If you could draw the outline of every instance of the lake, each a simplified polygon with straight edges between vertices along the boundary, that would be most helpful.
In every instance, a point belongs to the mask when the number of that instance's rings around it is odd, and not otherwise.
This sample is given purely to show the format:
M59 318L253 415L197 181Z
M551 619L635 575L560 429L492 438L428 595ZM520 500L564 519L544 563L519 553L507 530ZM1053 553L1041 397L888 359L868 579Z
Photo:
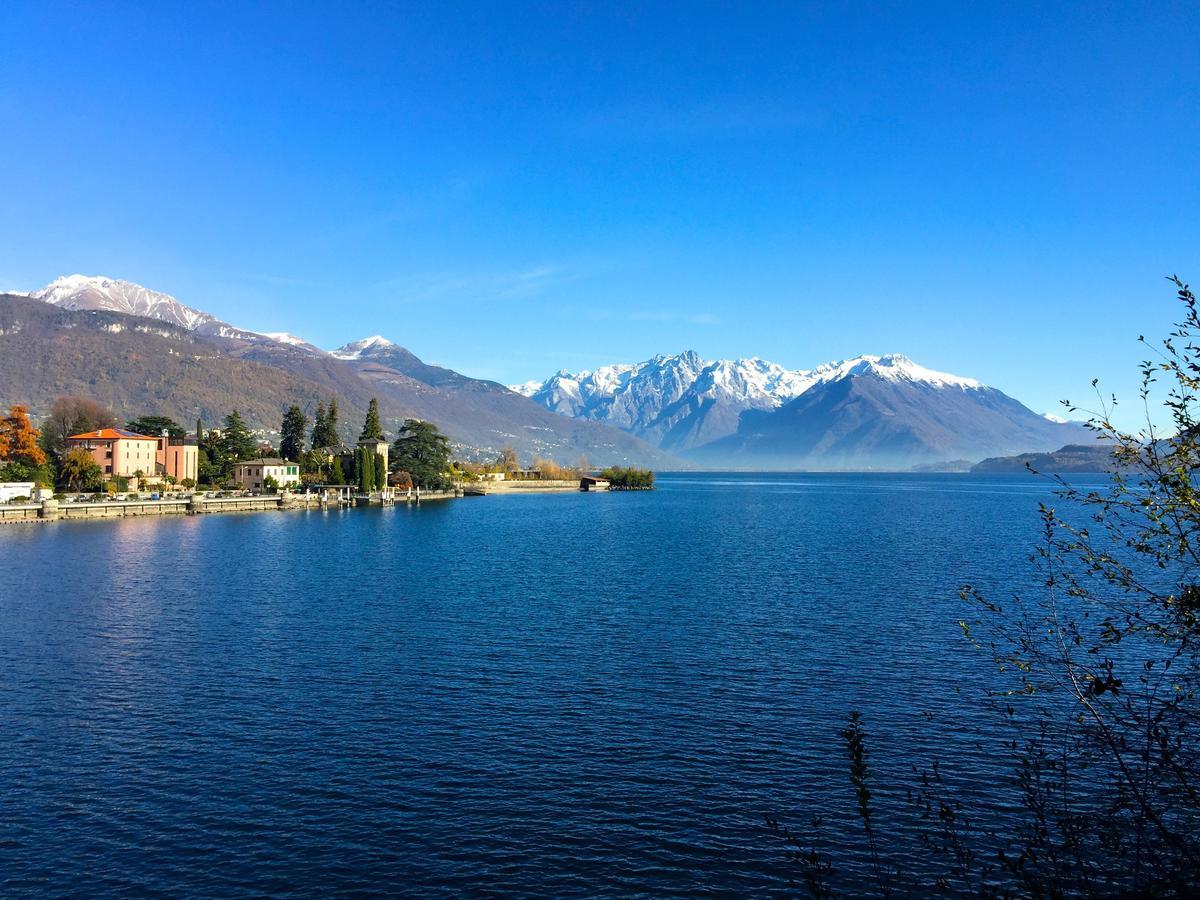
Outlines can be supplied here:
M835 843L846 837L853 802L839 731L855 708L865 715L873 767L880 778L899 778L938 757L967 792L997 803L1009 773L998 750L1000 726L976 699L991 665L961 638L958 585L970 581L999 596L1032 584L1028 555L1038 537L1037 502L1050 496L1047 484L1028 475L679 475L662 476L655 492L484 497L385 509L74 522L0 527L0 893L310 893L349 892L597 895L785 892L790 871L765 814L803 827L815 813L827 816ZM915 835L899 814L889 827L886 790L879 822L889 853L906 853Z

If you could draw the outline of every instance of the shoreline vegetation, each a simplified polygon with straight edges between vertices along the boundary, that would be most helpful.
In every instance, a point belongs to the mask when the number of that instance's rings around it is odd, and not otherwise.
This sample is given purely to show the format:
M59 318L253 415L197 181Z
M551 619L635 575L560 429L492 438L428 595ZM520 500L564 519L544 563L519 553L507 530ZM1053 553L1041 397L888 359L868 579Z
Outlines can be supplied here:
M102 404L88 398L59 397L37 429L24 406L14 405L0 421L0 488L0 523L110 518L408 504L497 493L652 489L652 471L612 466L597 475L585 458L572 468L538 457L523 466L515 450L506 446L490 464L453 460L449 439L432 423L406 418L393 441L387 440L375 401L371 401L356 444L347 446L339 429L337 399L318 403L311 433L307 415L294 403L283 415L277 446L252 432L235 409L218 428L207 428L197 419L193 435L180 424L163 416L140 416L118 429L116 416ZM146 447L176 448L177 454L157 458Z
M454 459L449 439L433 422L410 418L400 423L393 441L386 436L376 399L371 400L357 441L348 445L339 422L337 397L317 401L313 422L296 403L286 409L278 432L253 431L235 408L218 427L207 427L199 417L191 434L182 424L162 415L140 415L120 427L114 411L90 397L58 396L35 428L27 407L14 404L0 420L0 522L211 512L224 509L257 510L327 506L387 505L491 493L651 489L654 473L644 469L611 467L597 474L584 457L571 467L538 456L523 464L514 448L505 446L491 462Z
M654 485L654 474L652 470L628 467L628 468L612 466L603 470L600 474L600 478L608 482L610 491L641 490L652 490Z

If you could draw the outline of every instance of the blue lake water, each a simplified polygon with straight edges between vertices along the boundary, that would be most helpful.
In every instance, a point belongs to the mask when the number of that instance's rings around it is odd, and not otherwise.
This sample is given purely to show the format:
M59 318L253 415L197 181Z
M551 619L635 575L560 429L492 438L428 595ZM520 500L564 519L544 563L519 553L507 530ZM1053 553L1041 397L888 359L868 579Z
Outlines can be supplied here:
M419 894L471 891L495 894L768 893L785 890L790 873L763 815L802 824L818 812L839 824L852 807L839 732L852 708L864 711L876 773L900 776L939 757L966 788L987 800L1007 776L992 716L970 711L989 664L960 637L958 585L969 580L999 595L1030 585L1028 555L1038 536L1037 504L1050 490L1031 475L673 475L654 492L475 498L382 510L226 515L1 527L0 537L0 893L320 893L369 890ZM880 817L889 852L906 852L912 832Z

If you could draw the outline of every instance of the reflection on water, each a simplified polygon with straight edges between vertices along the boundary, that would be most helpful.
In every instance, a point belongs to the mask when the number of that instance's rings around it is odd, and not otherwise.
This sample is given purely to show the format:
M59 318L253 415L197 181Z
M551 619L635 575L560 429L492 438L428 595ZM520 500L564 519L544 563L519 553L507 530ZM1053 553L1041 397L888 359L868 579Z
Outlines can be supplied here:
M1027 476L666 475L655 493L488 497L399 509L187 517L0 528L0 555L10 576L0 596L0 801L8 828L0 844L0 883L6 892L284 892L298 889L571 894L710 891L765 894L787 888L779 848L762 826L764 812L794 818L849 810L837 732L852 707L865 711L881 777L939 757L984 796L1000 785L995 722L965 705L986 670L958 637L957 586L967 580L1001 594L1024 584L1043 485ZM889 852L904 852L913 836L902 828L889 835Z

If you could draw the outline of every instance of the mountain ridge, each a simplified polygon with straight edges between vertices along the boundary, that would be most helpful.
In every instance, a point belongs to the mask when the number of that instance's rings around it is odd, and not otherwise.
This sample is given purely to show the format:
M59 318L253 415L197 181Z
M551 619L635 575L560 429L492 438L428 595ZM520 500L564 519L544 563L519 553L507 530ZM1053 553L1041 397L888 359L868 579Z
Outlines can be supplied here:
M38 292L0 294L0 382L8 402L24 402L36 412L45 410L55 395L75 393L96 396L120 415L165 414L190 422L199 413L207 419L239 407L254 426L273 431L291 401L312 407L318 400L338 396L348 432L350 418L364 415L368 399L377 396L387 429L395 432L408 416L438 423L465 455L483 458L511 445L527 457L539 455L571 463L585 454L601 463L672 465L679 461L629 434L602 424L567 420L499 385L426 364L399 344L377 337L352 344L372 344L353 359L343 359L285 331L262 334L233 326L161 292L99 276L65 276Z
M1079 439L1078 426L1036 415L1017 401L975 379L929 369L900 354L862 355L796 371L758 357L709 360L692 351L657 355L640 363L610 365L575 373L561 370L544 381L506 386L426 363L397 342L377 334L328 350L286 331L256 332L233 325L162 292L103 276L60 277L36 292L3 294L10 303L29 302L85 317L69 327L98 324L104 334L132 334L118 343L124 348L140 334L178 341L181 333L208 351L211 367L248 365L265 387L279 380L263 371L276 369L304 385L302 392L339 396L356 413L376 394L394 428L407 416L435 421L464 449L488 454L510 444L527 453L562 459L565 454L596 455L598 460L743 468L907 468L948 459L983 458L1052 450ZM91 359L79 361L78 377L101 383L103 349L94 349ZM274 387L248 405L268 428L274 427L266 410L279 400ZM86 319L88 314L124 317L143 324L126 325L120 318ZM113 389L117 395L137 396L136 387ZM214 384L227 384L223 376L213 372ZM0 374L12 378L11 363Z
M925 368L902 354L864 355L820 365L810 370L792 370L759 358L705 360L692 350L673 355L658 355L641 363L612 365L578 373L560 371L543 382L512 386L559 414L609 422L702 465L777 468L904 468L954 458L995 456L1052 449L1079 437L1079 426L1039 416L1002 392L975 379Z

